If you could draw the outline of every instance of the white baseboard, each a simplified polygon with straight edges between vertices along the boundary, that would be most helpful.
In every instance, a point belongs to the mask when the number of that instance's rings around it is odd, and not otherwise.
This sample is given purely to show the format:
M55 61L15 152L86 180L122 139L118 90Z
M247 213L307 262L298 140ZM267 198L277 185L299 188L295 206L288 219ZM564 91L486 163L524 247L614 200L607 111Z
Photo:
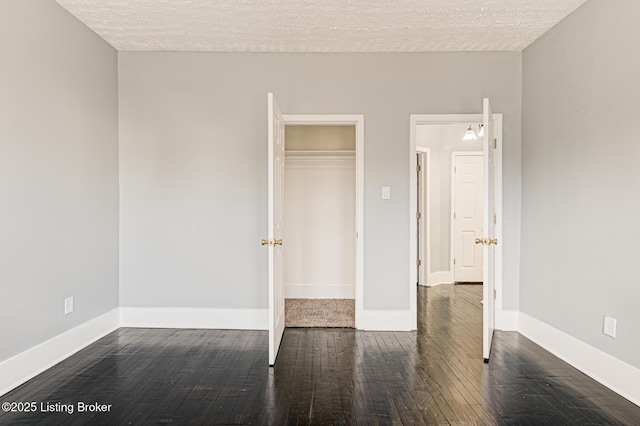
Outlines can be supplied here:
M415 315L411 315L411 310L390 311L382 310L363 310L359 319L359 324L356 324L357 329L368 331L409 331L416 330L416 319Z
M119 328L119 309L117 308L50 339L0 363L0 395L3 395L20 385L113 331Z
M496 329L503 331L518 331L518 323L519 311L509 310L505 310L500 313L496 312Z
M191 328L214 329L261 330L268 330L268 309L223 309L168 307L164 308L146 307L121 307L120 312L120 327L155 328Z
M307 285L285 284L285 297L288 298L315 299L355 299L355 285Z
M268 309L157 308L121 308L115 309L63 333L0 363L0 395L3 395L56 364L120 327L238 329L268 330ZM542 347L635 404L640 406L640 370L537 319L518 311L503 311L497 328L503 330L516 330ZM359 319L358 329L374 331L408 331L416 329L416 319L409 310L395 311L363 310Z
M640 370L553 327L520 311L518 321L518 331L545 349L607 387L635 404L640 406Z
M429 273L428 282L428 286L432 287L443 284L453 284L454 280L452 271L441 271L437 272Z

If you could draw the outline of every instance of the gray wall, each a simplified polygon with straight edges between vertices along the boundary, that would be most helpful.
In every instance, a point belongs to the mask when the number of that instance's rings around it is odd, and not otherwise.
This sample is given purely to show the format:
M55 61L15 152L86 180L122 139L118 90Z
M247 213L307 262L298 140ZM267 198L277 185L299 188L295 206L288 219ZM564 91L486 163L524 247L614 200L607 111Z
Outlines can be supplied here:
M640 115L640 56L637 52L640 30L636 20L640 14L640 2L633 0L600 1L591 0L523 52L522 229L521 297L520 306L522 311L636 367L640 367L640 342L637 329L640 324L640 278L634 268L639 256L640 226L637 215L640 210L640 145L637 128ZM602 334L604 314L618 319L618 339L613 339Z
M480 113L484 96L491 97L494 111L504 113L505 196L505 307L517 310L519 269L521 53L345 54L270 54L146 53L119 53L120 84L121 252L120 301L122 306L184 306L254 308L267 308L267 252L258 242L267 236L266 92L274 91L284 113L365 113L365 193L364 304L367 309L409 309L409 115L413 113ZM380 186L392 186L392 200L380 200Z
M0 5L0 252L0 288L2 296L0 322L3 326L0 362L118 306L118 257L117 52L52 1L26 0L1 0ZM68 296L75 296L75 312L64 317L63 300Z

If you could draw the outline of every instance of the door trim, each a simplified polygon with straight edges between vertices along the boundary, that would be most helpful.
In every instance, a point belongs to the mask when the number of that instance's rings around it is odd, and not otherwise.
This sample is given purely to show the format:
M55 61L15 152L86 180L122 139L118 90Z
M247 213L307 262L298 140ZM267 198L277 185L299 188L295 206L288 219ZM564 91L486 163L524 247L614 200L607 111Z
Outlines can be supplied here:
M483 122L483 114L410 114L410 141L409 158L410 194L415 194L417 190L417 181L415 172L416 144L416 127L420 124L447 124L458 123ZM417 272L415 266L415 260L417 256L417 233L415 217L415 212L417 208L417 199L412 195L409 199L410 230L409 228L409 284L410 308L414 330L417 326ZM503 234L502 160L503 128L503 116L499 113L494 113L496 145L495 158L495 183L496 191L495 198L497 222L496 227L496 237L500 242L504 241ZM501 329L503 325L503 244L497 244L495 248L495 286L497 294L495 309L495 323L497 329Z
M421 202L420 211L422 214L420 219L422 226L419 230L419 235L417 235L420 255L422 263L417 281L418 284L424 286L430 286L431 263L429 258L430 252L431 220L431 202L430 197L431 193L430 188L431 181L426 173L430 173L431 167L431 153L430 148L416 147L416 153L420 154L420 166L422 170L420 174L421 184L421 190L419 196Z
M340 125L355 126L356 151L355 155L356 171L356 237L356 245L355 272L356 276L355 289L355 325L356 329L362 328L363 320L364 282L363 284L364 270L363 254L364 242L363 222L364 200L364 114L283 114L285 125L311 125L315 126L328 125Z

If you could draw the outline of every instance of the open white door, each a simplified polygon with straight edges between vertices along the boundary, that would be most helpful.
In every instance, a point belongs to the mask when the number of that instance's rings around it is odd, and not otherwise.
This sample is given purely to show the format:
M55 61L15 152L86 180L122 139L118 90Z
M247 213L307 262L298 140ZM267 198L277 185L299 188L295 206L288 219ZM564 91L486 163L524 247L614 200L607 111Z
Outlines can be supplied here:
M484 135L483 139L484 161L484 192L483 237L482 241L483 245L483 357L486 363L489 359L495 325L495 246L498 242L496 238L495 179L494 159L495 155L496 143L493 116L489 99L485 98L483 102L483 117Z
M285 317L284 264L283 242L282 237L284 233L284 210L285 122L283 117L272 93L268 93L268 230L269 236L267 240L262 240L262 245L268 245L269 277L268 281L269 289L268 293L269 301L269 365L274 365L284 331Z

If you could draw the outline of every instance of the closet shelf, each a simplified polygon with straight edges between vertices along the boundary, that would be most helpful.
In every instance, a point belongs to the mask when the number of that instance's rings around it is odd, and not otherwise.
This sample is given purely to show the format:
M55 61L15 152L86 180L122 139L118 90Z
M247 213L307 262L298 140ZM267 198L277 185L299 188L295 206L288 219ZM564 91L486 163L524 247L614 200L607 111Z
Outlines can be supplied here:
M355 150L293 150L285 151L285 156L290 157L355 157Z

